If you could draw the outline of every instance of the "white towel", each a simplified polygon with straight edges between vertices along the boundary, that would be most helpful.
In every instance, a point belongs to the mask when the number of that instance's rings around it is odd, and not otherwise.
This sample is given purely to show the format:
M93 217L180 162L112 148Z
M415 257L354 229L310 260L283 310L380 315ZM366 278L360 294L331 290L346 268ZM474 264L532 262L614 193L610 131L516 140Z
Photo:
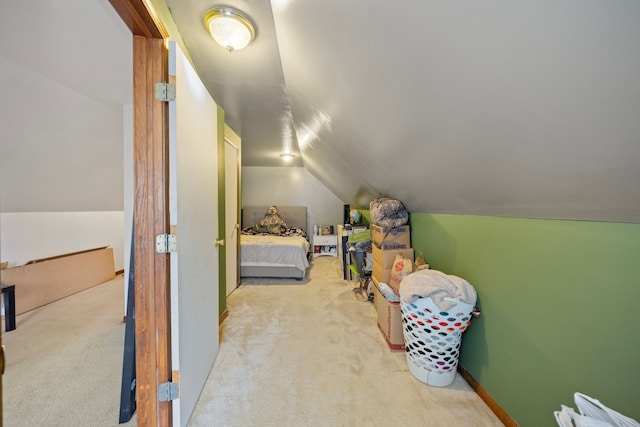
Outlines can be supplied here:
M406 303L412 303L419 298L431 297L433 301L440 309L445 311L456 305L455 302L443 300L447 297L454 298L462 302L474 305L477 299L475 288L462 278L453 275L449 275L437 270L423 269L405 276L399 287L400 298Z

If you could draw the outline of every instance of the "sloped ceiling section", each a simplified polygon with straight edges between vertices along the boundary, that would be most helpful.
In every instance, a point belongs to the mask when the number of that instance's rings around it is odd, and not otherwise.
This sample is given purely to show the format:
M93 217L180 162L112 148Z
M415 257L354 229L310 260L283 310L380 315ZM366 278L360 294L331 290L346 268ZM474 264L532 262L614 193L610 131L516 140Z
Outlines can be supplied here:
M27 2L0 1L0 211L5 212L114 211L123 209L123 105L132 103L132 51L131 34L109 3L101 0L35 0Z
M225 120L242 138L243 166L283 166L279 154L287 148L298 155L292 166L303 166L346 203L363 208L377 195L400 198L412 212L640 222L640 29L640 2L633 0L546 0L518 2L499 0L445 2L441 1L238 0L229 3L250 15L259 30L255 42L249 48L230 54L213 43L204 26L203 14L216 4L206 0L152 0L172 16L202 81L225 111ZM78 134L70 137L67 123L56 119L58 110L71 108L67 97L82 100L72 112L108 109L117 121L122 104L131 103L131 35L107 2L39 0L35 2L0 2L0 69L2 153L0 161L3 210L21 195L6 190L25 163L40 175L24 175L22 187L31 187L35 200L57 200L72 188L83 194L85 185L77 185L78 177L69 175L70 152L102 160L112 138L84 118ZM31 94L33 101L16 93L18 88L47 80L66 95ZM65 161L52 162L48 154L64 151ZM101 160L103 176L118 169ZM53 148L48 137L55 137L60 151ZM39 131L46 124L58 133ZM37 121L28 119L40 111ZM15 209L37 209L31 205Z
M242 137L243 147L242 162L244 166L283 166L280 155L285 149L297 155L291 166L303 166L299 152L280 60L270 0L235 1L230 4L248 14L257 26L257 37L249 47L231 54L215 44L206 29L203 18L207 10L219 4L204 0L185 1L181 0L167 0L166 4L185 44L194 66L203 82L219 105L225 110L225 122ZM249 144L250 149L244 150L245 144ZM156 4L164 0L156 0Z
M202 21L205 11L214 5L204 0L166 1L198 72L224 111L226 120L243 140L243 166L283 166L278 154L287 146L299 155L293 165L302 165L346 203L363 208L377 195L401 199L412 212L640 222L640 77L640 2L629 0L600 1L586 0L512 2L500 0L447 2L399 0L391 3L378 0L347 2L339 0L239 0L231 4L252 16L259 30L254 44L231 55L213 43Z
M365 208L373 196L386 195L401 199L412 212L640 222L640 49L640 3L631 1L441 2L367 2L366 7L360 2L273 0L273 15L291 112L305 167L347 203Z

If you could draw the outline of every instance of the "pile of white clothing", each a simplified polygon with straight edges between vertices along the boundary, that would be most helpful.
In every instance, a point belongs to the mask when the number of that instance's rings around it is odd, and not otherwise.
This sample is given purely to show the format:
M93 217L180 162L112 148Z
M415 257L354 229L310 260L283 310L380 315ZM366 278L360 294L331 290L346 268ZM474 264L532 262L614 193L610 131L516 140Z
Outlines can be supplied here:
M465 280L456 276L447 274L437 270L425 269L421 269L404 277L399 288L400 297L404 302L409 304L414 302L419 298L425 298L430 297L438 308L445 311L458 304L447 299L452 298L468 304L475 305L477 299L477 295L474 287Z

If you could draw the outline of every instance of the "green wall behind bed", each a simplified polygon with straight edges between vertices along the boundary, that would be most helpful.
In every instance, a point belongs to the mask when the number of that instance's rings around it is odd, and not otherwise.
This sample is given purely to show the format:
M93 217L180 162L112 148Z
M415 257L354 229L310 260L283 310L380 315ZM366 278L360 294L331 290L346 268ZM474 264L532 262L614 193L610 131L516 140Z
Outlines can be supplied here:
M474 320L463 336L460 362L510 416L522 426L557 426L552 413L563 404L574 407L573 392L581 392L596 398L608 406L640 421L637 388L640 378L640 285L638 263L640 256L640 225L596 222L418 214L411 214L412 246L421 251L432 268L465 278L476 288L481 316Z

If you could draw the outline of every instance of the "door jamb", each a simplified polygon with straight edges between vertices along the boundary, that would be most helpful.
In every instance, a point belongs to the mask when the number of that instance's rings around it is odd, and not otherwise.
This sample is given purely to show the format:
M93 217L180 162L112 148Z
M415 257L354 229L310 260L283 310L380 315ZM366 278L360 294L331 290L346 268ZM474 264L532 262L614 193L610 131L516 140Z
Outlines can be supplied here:
M171 402L159 402L157 389L160 384L171 381L169 255L155 253L155 235L169 233L168 204L168 104L155 99L155 82L168 82L168 53L164 41L168 33L153 11L148 10L149 2L144 0L109 0L111 5L133 34L133 126L135 199L134 204L134 256L136 344L136 391L137 425L142 427L153 426L170 426L172 422Z

